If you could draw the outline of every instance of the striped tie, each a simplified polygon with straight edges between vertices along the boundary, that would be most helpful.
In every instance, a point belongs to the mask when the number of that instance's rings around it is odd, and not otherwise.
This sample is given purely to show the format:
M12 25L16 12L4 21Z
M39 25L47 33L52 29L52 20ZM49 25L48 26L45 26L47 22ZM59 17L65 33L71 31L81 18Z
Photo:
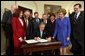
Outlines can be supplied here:
M77 14L76 12L74 15L74 22L76 25Z

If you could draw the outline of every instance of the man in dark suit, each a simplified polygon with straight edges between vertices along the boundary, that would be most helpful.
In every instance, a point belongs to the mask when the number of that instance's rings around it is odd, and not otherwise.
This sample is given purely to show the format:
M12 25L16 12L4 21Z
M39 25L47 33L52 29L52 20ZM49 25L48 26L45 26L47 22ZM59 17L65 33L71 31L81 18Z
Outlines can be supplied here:
M35 30L34 35L35 38L33 39L47 39L49 37L50 38L46 30L45 29L45 24L46 23L42 22L39 24L39 28Z
M4 32L5 30L6 41L7 47L6 54L9 55L13 54L13 36L12 27L11 23L13 14L18 7L16 6L18 5L12 5L11 8L11 10L6 11L3 15L2 21L2 25Z
M43 39L48 39L46 40L51 41L51 36L50 38L46 30L45 29L45 24L46 23L42 22L39 24L39 28L35 30L34 35L34 39L38 41L38 40ZM50 52L48 51L44 52L35 53L38 55L42 55L42 53L45 55L50 55L51 50Z
M24 21L26 28L26 40L31 39L33 39L33 34L32 36L33 31L33 27L32 20L30 17L30 12L31 11L27 10L23 13L25 14L24 17Z
M33 13L34 12L30 11L30 19L33 20L34 18L33 17Z
M38 12L35 12L34 15L35 16L33 20L32 21L34 28L33 26L33 31L34 31L38 28L39 24L41 21L41 19L37 16L39 16Z
M42 16L41 21L42 23L43 21L46 25L48 23L48 19L47 14L44 13Z
M79 4L75 4L74 7L74 12L73 13L69 15L71 23L72 30L71 33L71 37L72 47L71 51L75 54L80 54L84 55L84 12L79 10L81 9L81 4L77 3Z

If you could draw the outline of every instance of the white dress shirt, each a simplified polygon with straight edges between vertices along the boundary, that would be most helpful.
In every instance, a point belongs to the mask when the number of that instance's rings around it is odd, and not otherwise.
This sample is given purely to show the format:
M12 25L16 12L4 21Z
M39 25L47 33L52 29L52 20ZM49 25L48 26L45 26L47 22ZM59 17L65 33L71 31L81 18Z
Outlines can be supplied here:
M78 18L80 14L80 12L78 12L77 15L76 19L78 19Z
M26 26L28 26L28 19L26 19L25 22L26 22Z
M47 24L47 20L43 20L45 21L43 22Z
M43 31L40 31L40 35L42 38Z
M24 25L22 19L19 18L19 20L22 26Z

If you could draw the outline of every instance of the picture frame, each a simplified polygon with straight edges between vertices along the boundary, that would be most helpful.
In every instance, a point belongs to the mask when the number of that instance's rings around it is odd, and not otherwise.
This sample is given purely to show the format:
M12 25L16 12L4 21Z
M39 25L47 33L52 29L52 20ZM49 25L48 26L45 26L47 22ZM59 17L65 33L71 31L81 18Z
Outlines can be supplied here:
M54 13L56 16L57 18L57 13L60 8L61 10L61 6L59 5L54 5L48 4L44 4L44 13Z

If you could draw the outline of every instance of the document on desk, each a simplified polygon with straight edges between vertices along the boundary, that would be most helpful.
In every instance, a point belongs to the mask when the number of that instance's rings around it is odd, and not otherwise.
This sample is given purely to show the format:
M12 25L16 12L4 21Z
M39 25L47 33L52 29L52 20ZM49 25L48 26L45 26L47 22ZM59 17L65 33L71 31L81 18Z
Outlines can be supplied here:
M35 43L39 42L33 39L29 40L24 40L27 42L25 43L32 44L30 43Z
M45 39L41 39L37 41L41 42L47 42L47 40Z
M31 39L29 40L25 40L27 44L28 43L29 44L34 43L43 42L47 42L47 40L45 39L41 39L37 41L38 40Z

